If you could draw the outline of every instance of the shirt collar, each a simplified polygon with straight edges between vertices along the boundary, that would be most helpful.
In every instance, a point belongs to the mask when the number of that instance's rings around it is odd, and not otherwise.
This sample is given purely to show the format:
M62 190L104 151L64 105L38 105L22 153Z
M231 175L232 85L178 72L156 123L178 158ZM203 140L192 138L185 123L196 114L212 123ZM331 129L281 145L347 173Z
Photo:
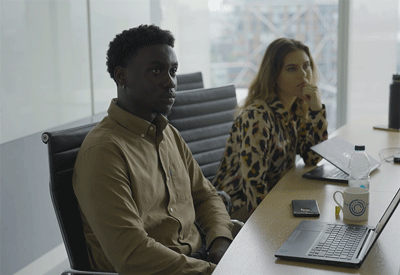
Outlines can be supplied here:
M269 106L278 117L287 118L289 117L289 113L286 109L281 101L280 101L278 96L275 96L271 103L268 104ZM293 114L297 114L298 109L300 105L300 99L296 99L292 106L292 110Z
M277 96L267 105L271 108L270 109L275 113L275 116L282 119L283 118L287 118L289 114L287 110L285 108L283 104L279 99Z
M156 129L160 133L165 129L168 124L168 120L162 115L158 114L152 123L151 123L128 112L121 108L116 104L117 100L115 97L111 102L109 107L108 112L109 117L117 121L121 125L141 137L152 136L154 139L156 135Z

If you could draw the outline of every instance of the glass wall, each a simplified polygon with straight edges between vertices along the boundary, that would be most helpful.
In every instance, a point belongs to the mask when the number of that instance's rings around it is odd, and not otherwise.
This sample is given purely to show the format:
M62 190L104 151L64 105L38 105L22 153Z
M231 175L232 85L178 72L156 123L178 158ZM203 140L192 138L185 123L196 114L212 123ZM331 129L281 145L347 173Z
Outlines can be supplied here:
M352 121L364 116L382 116L382 123L387 125L388 121L389 91L389 86L392 81L392 75L397 73L397 68L399 61L398 55L399 11L399 0L385 0L381 1L367 0L352 0L350 4L349 43L348 78L347 109L347 121Z
M92 62L94 106L94 114L106 111L108 108L112 98L116 97L116 84L107 71L106 62L106 53L110 42L114 39L116 35L127 29L143 24L150 24L150 0L133 0L128 1L124 0L100 1L94 1L89 1L90 23L91 52Z
M338 0L315 0L287 1L277 0L269 1L251 0L245 1L228 0L210 1L210 22L209 26L210 32L211 56L211 85L221 85L225 83L234 83L242 94L237 95L242 98L247 94L247 88L257 72L265 50L272 41L280 37L287 37L299 40L308 46L319 68L320 79L319 84L323 102L326 106L331 130L336 126L337 60L338 22Z
M1 35L0 44L0 69L1 73L0 88L0 144L98 113L106 111L112 97L116 96L114 82L107 73L106 64L106 52L110 41L122 30L142 24L150 24L150 0L94 0L90 1L76 0L17 0L0 0Z
M205 82L209 83L209 66L208 11L207 0L194 0L190 1L176 0L66 0L59 1L48 0L0 0L1 25L0 54L0 144L89 116L107 111L111 98L116 96L116 87L106 70L106 52L110 41L123 30L143 24L154 23L172 31L176 38L175 50L180 62L179 73L202 71Z
M282 36L296 38L308 45L319 67L320 73L319 86L322 92L323 101L327 107L330 130L336 126L337 108L338 0L300 0L296 1L282 0L130 0L64 0L60 1L44 0L0 0L1 25L0 54L0 144L5 142L88 116L106 111L111 98L116 96L114 83L106 71L105 58L109 41L122 30L141 24L154 23L172 31L176 38L175 50L179 60L179 73L202 71L206 87L235 83L238 91L238 98L242 99L247 93L247 89L257 70L265 49L272 40ZM352 0L350 7L349 43L348 99L346 119L351 120L365 114L387 115L388 101L388 88L392 74L397 72L398 57L398 0L373 1Z
M85 1L22 1L0 0L1 35L0 44L1 95L0 108L0 126L1 130L0 143L6 142L57 125L76 120L91 114L90 103L90 86L88 44L87 11Z
M186 73L202 71L204 83L206 87L210 87L210 44L208 27L210 22L209 19L208 0L160 0L159 2L161 11L160 26L171 31L176 38L175 49L179 63L178 73Z
M337 0L313 1L297 1L295 5L288 1L191 0L134 0L50 1L16 1L6 0L1 2L1 62L0 143L5 142L88 116L106 111L111 98L116 96L114 83L106 71L106 53L109 43L120 31L140 24L157 23L163 28L171 30L176 38L175 50L179 60L179 73L202 71L206 87L234 83L238 89L238 98L243 98L268 44L274 39L280 36L292 37L304 41L310 48L322 72L320 85L330 120L335 118L337 26Z

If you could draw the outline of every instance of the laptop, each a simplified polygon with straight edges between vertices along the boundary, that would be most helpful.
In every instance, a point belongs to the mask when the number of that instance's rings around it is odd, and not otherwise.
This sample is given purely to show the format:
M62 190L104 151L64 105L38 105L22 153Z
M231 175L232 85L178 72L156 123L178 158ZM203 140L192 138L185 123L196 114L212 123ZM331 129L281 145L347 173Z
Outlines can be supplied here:
M314 169L302 175L305 178L310 179L332 181L346 183L348 183L349 175L349 168L348 164L351 156L354 151L354 146L353 144L338 136L335 136L318 144L311 147L311 149L326 160L323 164L318 166ZM371 156L367 154L370 160L371 167L370 173L376 169L380 166L380 162Z
M338 223L329 223L306 220L302 220L292 234L278 250L274 256L282 259L340 266L357 268L361 266L370 251L383 230L400 202L400 188L375 227L360 225L354 225ZM345 236L341 241L337 236ZM332 247L331 244L337 244L337 248Z

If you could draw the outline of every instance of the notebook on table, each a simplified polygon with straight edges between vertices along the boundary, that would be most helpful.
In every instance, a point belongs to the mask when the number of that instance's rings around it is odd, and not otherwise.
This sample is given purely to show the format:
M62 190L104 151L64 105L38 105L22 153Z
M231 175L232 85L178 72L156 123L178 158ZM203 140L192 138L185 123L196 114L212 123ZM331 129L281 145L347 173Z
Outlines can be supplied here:
M338 223L329 223L306 220L302 220L291 235L277 251L275 256L282 259L340 266L357 268L361 266L370 251L391 217L398 205L400 200L400 188L375 227L360 225L354 225Z
M318 144L311 147L311 151L312 150L319 155L324 158L327 162L304 174L302 176L309 179L332 181L346 183L348 182L349 174L349 168L348 164L351 156L354 151L354 144L353 144L338 136L335 136ZM376 169L380 167L380 162L368 154L371 166L370 173ZM368 151L368 148L365 150Z

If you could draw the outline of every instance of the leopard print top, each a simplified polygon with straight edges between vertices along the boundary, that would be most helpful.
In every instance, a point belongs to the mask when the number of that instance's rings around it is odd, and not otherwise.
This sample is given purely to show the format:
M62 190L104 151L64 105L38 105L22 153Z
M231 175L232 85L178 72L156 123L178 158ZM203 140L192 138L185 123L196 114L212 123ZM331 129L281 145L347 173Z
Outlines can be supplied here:
M325 106L319 111L308 111L308 115L304 117L299 98L294 102L290 113L285 109L281 101L276 97L270 105L263 101L257 100L242 111L234 121L226 144L225 151L221 164L213 181L214 186L219 190L223 190L231 196L234 210L246 205L250 214L287 171L294 166L296 154L300 154L306 164L316 164L322 159L308 148L328 138Z

